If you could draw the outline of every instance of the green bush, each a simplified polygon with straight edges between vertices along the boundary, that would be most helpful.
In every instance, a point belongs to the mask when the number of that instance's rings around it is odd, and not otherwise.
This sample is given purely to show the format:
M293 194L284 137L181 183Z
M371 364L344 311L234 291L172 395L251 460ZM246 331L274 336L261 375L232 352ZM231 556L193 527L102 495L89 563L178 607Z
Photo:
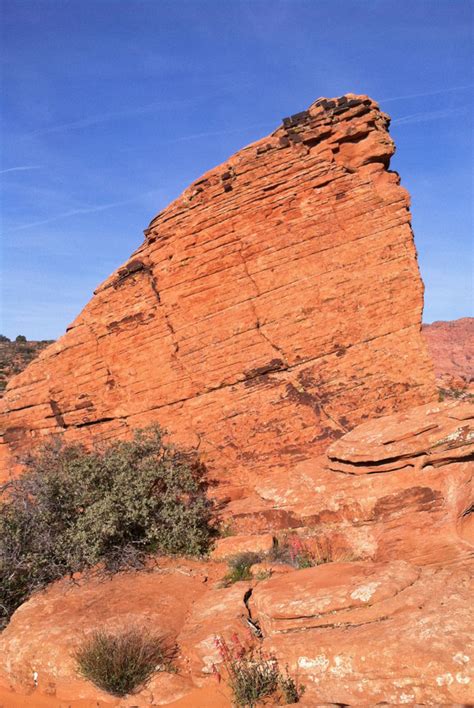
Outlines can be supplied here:
M35 590L60 577L102 563L106 570L113 572L126 567L137 567L147 553L199 555L207 551L214 532L212 503L207 499L203 467L195 455L164 443L162 430L155 427L137 433L132 441L114 442L103 448L87 451L83 446L54 441L26 460L27 470L21 477L4 486L0 500L0 623L7 621L12 612Z
M153 673L157 671L173 671L172 659L175 652L174 647L168 646L162 637L153 635L138 629L132 629L121 633L114 634L103 631L96 631L91 636L86 638L74 654L80 675L89 680L101 689L113 695L122 696L135 692L144 686Z
M261 561L263 556L261 554L253 552L243 552L233 557L228 561L229 571L223 581L224 586L228 586L236 582L252 579L251 566Z

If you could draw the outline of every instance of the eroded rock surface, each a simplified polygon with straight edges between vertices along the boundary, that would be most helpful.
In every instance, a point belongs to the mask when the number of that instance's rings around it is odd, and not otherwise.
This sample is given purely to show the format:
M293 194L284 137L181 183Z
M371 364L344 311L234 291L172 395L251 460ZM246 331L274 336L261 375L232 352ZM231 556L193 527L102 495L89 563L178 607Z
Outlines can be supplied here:
M160 562L160 568L148 572L122 573L109 579L84 577L74 583L69 580L63 580L36 594L18 609L7 628L0 635L0 686L31 696L28 705L34 706L35 695L50 695L54 699L65 701L77 699L102 701L116 706L119 702L78 676L73 653L85 636L97 629L115 632L135 627L151 631L166 638L172 646L184 625L190 609L206 590L207 581L212 581L212 574L223 574L217 563L211 570L203 563L179 560L174 563ZM188 674L180 670L177 676L157 674L133 705L168 704L193 690L193 684ZM182 657L178 655L176 661L179 668Z
M388 134L389 119L369 97L350 95L333 100L319 99L308 110L287 119L271 135L247 147L199 179L148 226L145 241L130 259L98 288L95 295L62 337L10 383L3 400L3 455L27 448L49 434L63 432L66 438L86 440L130 435L130 430L157 421L167 427L175 440L198 447L213 474L234 484L249 484L276 461L286 465L315 454L365 419L429 401L435 396L432 366L420 333L423 290L410 223L409 198L396 173L387 170L394 146Z
M231 501L226 509L235 533L283 534L290 531L301 536L322 538L324 543L333 546L337 559L352 557L376 560L408 559L421 564L447 562L464 558L471 550L465 543L473 540L472 487L474 443L474 406L466 401L421 405L406 412L364 423L330 446L326 455L299 462L289 468L276 467L256 481L253 494L246 498Z
M379 703L436 705L473 704L473 687L472 594L474 589L472 564L459 568L415 568L407 564L372 565L364 570L359 564L340 566L336 563L286 575L265 582L254 593L256 606L261 607L265 624L270 630L264 641L264 647L286 661L306 686L305 705L331 703L365 706ZM287 583L285 588L277 587L280 580ZM295 594L287 592L291 586Z

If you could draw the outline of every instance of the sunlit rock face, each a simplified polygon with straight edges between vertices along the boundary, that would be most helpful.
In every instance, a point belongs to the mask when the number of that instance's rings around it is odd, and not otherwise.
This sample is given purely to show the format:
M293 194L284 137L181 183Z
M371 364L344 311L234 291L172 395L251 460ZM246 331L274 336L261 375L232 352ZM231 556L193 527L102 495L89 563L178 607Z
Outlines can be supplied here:
M423 291L410 222L409 197L397 174L387 169L395 147L388 133L389 119L369 97L350 94L334 100L320 99L302 112L286 119L271 135L248 146L193 183L177 200L154 218L145 232L145 241L126 262L101 285L67 332L9 384L3 403L3 458L41 442L48 434L62 432L66 438L86 441L129 436L131 430L156 421L165 426L176 441L197 447L212 473L230 486L249 486L274 464L286 465L326 450L328 445L364 420L431 401L435 393L433 368L420 333Z

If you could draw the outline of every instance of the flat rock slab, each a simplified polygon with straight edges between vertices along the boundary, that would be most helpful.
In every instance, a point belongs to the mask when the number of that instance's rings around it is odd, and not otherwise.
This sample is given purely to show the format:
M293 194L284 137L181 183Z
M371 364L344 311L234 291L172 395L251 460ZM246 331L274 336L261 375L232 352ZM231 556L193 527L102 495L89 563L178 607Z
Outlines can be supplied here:
M474 403L467 402L419 406L405 412L362 424L327 449L328 463L331 470L353 474L379 473L397 470L409 466L420 470L430 466L441 466L448 463L470 459L474 453Z
M343 626L375 621L385 616L395 598L418 579L420 571L408 563L396 562L382 564L360 563L330 563L281 575L262 582L253 590L252 603L264 633L269 634L319 626Z
M357 706L378 704L469 705L474 704L474 646L472 634L473 619L473 565L459 568L412 570L415 581L397 593L393 584L390 596L374 604L375 616L370 610L353 612L350 625L344 622L345 609L336 610L332 616L330 626L309 627L288 624L288 632L273 631L274 620L264 641L265 650L276 653L307 688L304 704L313 706L333 702ZM366 598L371 590L360 585L360 575L353 585L347 577L347 596L365 594ZM255 592L256 605L260 591L263 605L266 601L263 582L261 589ZM291 597L291 589L288 585L287 598ZM290 603L286 601L286 611L290 610ZM296 583L295 599L299 596ZM383 575L379 569L378 578Z

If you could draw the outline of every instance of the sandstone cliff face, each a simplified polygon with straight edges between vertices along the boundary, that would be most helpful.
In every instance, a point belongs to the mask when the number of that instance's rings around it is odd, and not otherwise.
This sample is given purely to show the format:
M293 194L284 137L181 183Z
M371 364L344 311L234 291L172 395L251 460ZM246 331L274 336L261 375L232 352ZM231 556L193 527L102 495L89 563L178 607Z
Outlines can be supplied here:
M46 350L27 370L11 381L4 398L2 423L4 455L29 447L51 433L63 432L66 438L85 440L129 435L130 430L156 421L167 427L175 441L197 446L214 475L233 484L250 482L277 461L282 464L316 454L363 420L432 400L434 393L433 370L420 334L423 292L410 223L409 197L388 165L395 148L388 134L389 119L370 98L350 95L334 100L319 99L308 110L287 119L272 135L248 146L195 182L145 229L145 242L120 269L104 282L64 336Z
M438 321L428 325L423 325L422 332L434 363L435 373L438 385L442 388L451 389L469 389L474 392L474 318L467 317L451 321Z

